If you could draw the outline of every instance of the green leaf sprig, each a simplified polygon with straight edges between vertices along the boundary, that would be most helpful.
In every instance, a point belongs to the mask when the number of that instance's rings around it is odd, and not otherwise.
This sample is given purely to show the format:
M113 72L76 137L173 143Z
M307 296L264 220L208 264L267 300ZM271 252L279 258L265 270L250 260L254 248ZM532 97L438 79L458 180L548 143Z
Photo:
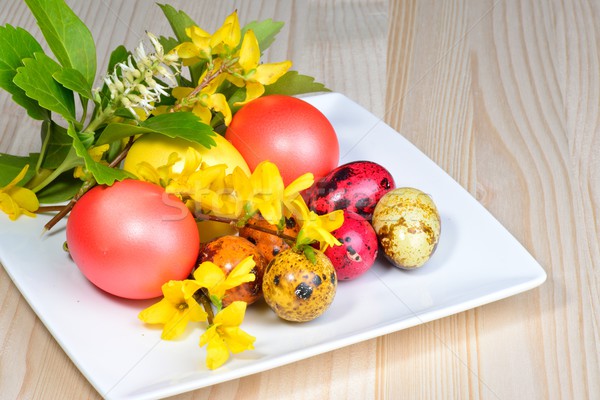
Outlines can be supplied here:
M21 28L8 25L0 26L0 87L10 94L14 102L23 107L30 117L40 121L40 150L25 157L0 153L0 189L14 180L28 166L23 178L16 184L33 192L41 204L49 205L68 202L47 225L48 229L64 216L81 196L95 184L112 185L115 181L136 177L121 168L120 163L136 138L149 133L184 139L211 148L215 143L212 136L223 132L228 119L225 110L235 113L249 96L250 84L258 86L257 69L248 70L248 61L237 69L243 41L229 47L215 40L222 32L218 31L207 39L211 50L206 59L183 59L186 73L182 73L178 49L185 43L192 43L191 32L203 32L187 13L164 4L159 4L176 37L158 37L147 34L154 51L148 52L143 44L131 52L120 44L112 53L100 87L94 88L97 70L96 46L90 30L63 0L24 0L35 18L52 54L46 54L33 35ZM277 93L291 95L327 90L323 85L295 71L287 71L276 82L265 84L263 95ZM241 37L254 36L262 55L273 42L284 24L268 19L263 21L253 21L241 28ZM203 120L194 107L204 102L211 99L207 108L211 118ZM174 95L174 85L179 92L188 92L184 100ZM38 211L54 210L58 207L41 206ZM209 98L205 92L204 88L210 88Z

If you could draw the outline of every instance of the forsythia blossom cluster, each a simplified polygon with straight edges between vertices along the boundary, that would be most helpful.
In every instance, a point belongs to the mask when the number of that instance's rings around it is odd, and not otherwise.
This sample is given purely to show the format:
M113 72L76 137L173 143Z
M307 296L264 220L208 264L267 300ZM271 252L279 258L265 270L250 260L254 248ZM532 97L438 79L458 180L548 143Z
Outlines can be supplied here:
M204 262L193 272L193 278L181 281L170 281L164 284L162 288L164 299L140 312L139 318L146 323L164 325L161 338L165 340L173 340L180 336L185 330L189 322L199 322L208 321L208 327L201 337L199 346L207 346L206 366L210 369L217 368L227 361L231 353L239 353L243 351L253 349L255 338L239 328L243 321L247 304L242 301L234 301L226 307L222 307L222 301L228 290L246 282L255 281L255 275L250 272L255 265L254 259L250 256L244 259L227 275L216 265L211 262ZM202 296L216 306L217 314L212 317L212 307L208 304L210 315L197 299Z
M163 107L159 112L183 110L192 111L205 123L210 124L213 117L213 112L217 112L222 114L225 125L229 125L232 115L229 103L224 95L217 90L224 84L229 83L236 87L245 89L245 100L232 103L237 107L261 96L265 91L264 86L274 83L289 70L292 64L289 60L276 63L260 63L261 51L256 35L251 29L247 30L242 37L242 33L238 19L237 12L233 12L225 20L222 26L211 35L197 26L188 27L185 31L190 40L180 44L172 50L182 61L185 66L193 65L199 63L206 63L206 68L199 78L195 88L187 87L175 87L172 95L178 100L174 108Z
M343 224L343 210L337 210L329 214L319 215L309 210L300 192L312 186L314 179L312 173L306 173L285 187L277 165L267 161L260 163L249 177L241 168L236 167L231 174L226 173L226 164L209 165L203 164L201 154L190 146L186 152L184 165L180 172L176 172L173 167L180 159L174 152L166 165L156 168L146 162L138 163L136 172L139 179L148 181L164 187L166 191L180 197L194 213L210 214L238 220L240 226L258 213L271 224L283 228L285 217L293 217L299 224L301 228L296 241L296 247L318 242L322 251L329 246L342 244L330 233Z
M323 251L327 246L340 245L339 241L330 233L343 224L343 210L338 210L325 215L319 215L309 210L300 192L312 186L314 179L311 173L303 174L285 188L277 166L267 160L258 165L252 174L248 175L238 167L228 174L226 164L208 165L203 163L200 153L190 146L186 153L183 167L180 171L173 168L180 159L177 153L172 153L167 164L156 168L144 161L137 165L137 178L163 186L167 192L179 196L194 213L201 213L236 219L242 225L257 213L270 223L282 228L286 217L293 217L301 227L296 240L296 247L300 249L317 241ZM251 255L238 264L229 274L225 274L218 266L210 262L204 262L193 272L193 278L182 281L171 281L163 285L164 299L141 312L138 317L146 323L164 325L162 339L171 340L182 334L188 323L208 321L208 328L200 338L200 346L207 346L206 366L211 369L217 368L227 361L231 353L237 353L253 348L254 338L240 328L246 308L246 302L236 301L222 309L223 300L227 290L256 278L251 272L255 264ZM218 310L213 319L199 303L199 296L210 300Z

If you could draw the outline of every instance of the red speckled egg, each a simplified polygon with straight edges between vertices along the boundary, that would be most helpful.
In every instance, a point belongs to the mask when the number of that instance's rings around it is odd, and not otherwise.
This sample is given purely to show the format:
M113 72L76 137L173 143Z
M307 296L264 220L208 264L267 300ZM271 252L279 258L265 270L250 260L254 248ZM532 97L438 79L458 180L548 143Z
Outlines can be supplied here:
M309 199L309 207L318 214L325 214L340 209L348 210L357 213L369 221L372 217L373 211L380 198L389 191L395 188L395 182L389 171L377 163L368 161L356 161L337 167L316 183L315 187L310 190Z
M373 228L369 222L358 214L344 210L344 222L341 227L331 233L343 244L340 246L329 247L324 254L329 257L336 271L339 280L351 280L365 273L373 264L377 256L378 248L377 236Z

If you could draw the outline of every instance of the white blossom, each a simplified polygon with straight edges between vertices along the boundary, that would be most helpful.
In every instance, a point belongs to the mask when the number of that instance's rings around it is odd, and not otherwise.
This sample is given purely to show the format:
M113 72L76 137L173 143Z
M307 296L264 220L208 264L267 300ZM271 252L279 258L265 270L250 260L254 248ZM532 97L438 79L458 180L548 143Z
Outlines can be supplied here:
M109 90L113 106L121 106L127 108L136 117L135 108L142 108L147 115L154 109L153 104L160 101L161 96L168 96L167 87L158 82L167 82L173 85L177 85L176 76L179 72L178 57L173 54L164 55L164 49L154 34L147 32L148 37L154 49L154 53L147 53L142 41L135 50L133 54L129 56L127 60L116 65L113 73L105 77L104 81Z

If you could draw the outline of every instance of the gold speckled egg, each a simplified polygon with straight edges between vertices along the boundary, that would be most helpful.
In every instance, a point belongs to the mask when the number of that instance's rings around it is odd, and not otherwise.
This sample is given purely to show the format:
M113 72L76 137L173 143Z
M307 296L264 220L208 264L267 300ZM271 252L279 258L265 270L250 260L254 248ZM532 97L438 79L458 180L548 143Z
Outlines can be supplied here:
M268 265L263 278L263 290L264 298L267 303L280 318L290 321L299 322L304 322L312 320L323 314L328 309L334 298L337 286L337 278L335 270L329 258L319 251L315 250L316 261L315 265L302 254L290 249L278 254Z
M418 189L405 187L395 189L387 193L381 198L376 207L373 216L372 223L377 235L384 254L395 266L405 269L412 269L420 267L431 257L437 246L441 229L441 222L437 208L430 196Z

